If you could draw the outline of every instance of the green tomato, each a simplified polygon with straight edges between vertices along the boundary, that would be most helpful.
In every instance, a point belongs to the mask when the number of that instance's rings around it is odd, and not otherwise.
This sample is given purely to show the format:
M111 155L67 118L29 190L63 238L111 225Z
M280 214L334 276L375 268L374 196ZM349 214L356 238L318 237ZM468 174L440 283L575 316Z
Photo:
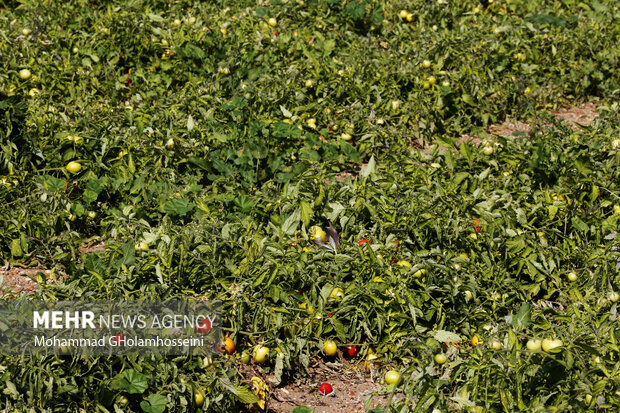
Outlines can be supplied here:
M116 404L121 407L127 406L129 402L129 400L123 395L119 395L116 400Z
M399 372L394 370L387 371L384 377L385 383L389 385L396 385L400 384L401 376Z
M544 339L541 346L543 351L550 353L554 353L559 352L561 347L563 346L563 342L561 340L557 339Z
M446 363L447 359L447 356L443 353L439 353L434 356L434 360L438 365L442 365Z
M528 350L533 351L537 351L541 349L541 344L542 346L541 340L537 339L531 339L527 342L526 346Z
M31 78L32 74L29 69L23 69L19 71L19 77L23 80L27 80Z
M260 345L254 349L253 356L254 361L258 363L262 363L266 361L269 355L270 348Z

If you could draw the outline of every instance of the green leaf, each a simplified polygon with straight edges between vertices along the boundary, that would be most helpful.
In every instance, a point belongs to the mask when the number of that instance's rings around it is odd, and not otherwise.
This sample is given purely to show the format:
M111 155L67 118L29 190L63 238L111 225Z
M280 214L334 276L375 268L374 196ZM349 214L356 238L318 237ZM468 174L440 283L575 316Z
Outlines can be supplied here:
M148 387L148 383L145 375L133 369L129 369L122 372L122 377L120 383L121 388L125 390L130 394L141 394L145 392Z
M50 175L41 175L37 177L37 182L43 186L47 190L54 192L58 192L65 189L67 185L66 181L62 179L57 178Z
M531 304L526 302L527 303L523 303L512 320L512 325L515 330L525 328L529 326L531 322L531 312L533 308Z
M579 217L573 217L571 220L572 226L579 231L583 232L587 232L589 229L588 225L582 221Z
M292 116L291 112L290 112L282 105L280 105L280 109L284 117L289 118Z
M164 20L164 18L159 15L151 13L147 13L148 18L152 21L159 22L163 22Z
M445 343L446 342L458 342L462 341L462 340L459 335L456 334L445 330L438 330L434 332L433 331L433 336L437 341Z
M372 174L376 173L376 162L373 154L370 159L366 165L362 165L361 169L360 170L360 175L364 178L366 178Z
M359 153L356 148L352 145L345 142L346 141L341 141L340 145L342 150L344 154L348 156L351 161L358 163L362 161L361 157Z
M175 216L184 216L190 211L194 209L195 205L185 198L178 199L172 199L166 202L164 206L164 212L170 215Z
M187 123L187 128L188 132L190 132L194 129L195 125L195 123L191 114L188 116Z
M158 394L152 394L147 397L146 401L141 401L140 406L145 413L162 413L166 410L167 399L165 396Z
M298 406L293 409L292 413L313 413L314 411L314 410L306 406Z
M282 356L278 355L276 357L276 361L274 371L273 385L278 386L281 382L284 366L283 360L284 360Z
M117 268L121 268L124 264L127 268L135 263L135 249L133 241L129 241L123 245L122 250L123 255L116 263Z
M237 393L236 396L239 401L243 404L252 404L256 403L260 400L259 399L252 391L252 390L245 386L237 386L236 389Z
M338 217L340 214L345 208L341 203L337 202L333 202L328 204L328 207L332 210L325 214L328 220L332 221L330 222L335 222Z
M294 234L298 227L301 217L301 212L300 208L297 208L284 222L282 225L282 230L286 235L291 236Z
M302 221L304 226L307 228L310 226L311 219L314 213L312 208L310 204L306 201L301 201L300 204L301 221Z

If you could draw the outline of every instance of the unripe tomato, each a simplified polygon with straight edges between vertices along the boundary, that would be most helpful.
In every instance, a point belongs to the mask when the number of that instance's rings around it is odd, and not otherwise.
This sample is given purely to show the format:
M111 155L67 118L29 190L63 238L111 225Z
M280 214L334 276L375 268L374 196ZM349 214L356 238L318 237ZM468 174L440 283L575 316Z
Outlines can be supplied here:
M116 404L121 407L127 406L129 402L129 400L123 395L119 395L116 400Z
M400 11L399 15L401 19L406 19L406 18L408 14L407 10L404 10L404 9Z
M483 154L488 155L489 155L493 154L494 150L494 148L490 146L484 146L482 149Z
M275 27L277 25L277 21L276 19L272 17L273 18L269 18L268 23L270 26Z
M205 396L204 394L204 390L202 388L198 388L195 392L194 397L195 405L199 407L203 405Z
M337 346L335 342L331 340L329 340L324 342L324 349L323 347L324 353L328 356L333 356L337 354Z
M434 356L434 360L438 365L442 365L446 363L447 359L447 356L443 353L439 353Z
M389 385L396 385L400 383L401 376L399 372L394 370L387 371L384 377L385 383Z
M32 74L29 69L23 69L19 71L19 77L23 80L27 80L31 78Z
M82 168L81 164L77 162L73 161L70 161L66 166L66 170L70 172L75 173L79 172Z
M620 298L619 294L616 292L610 292L608 296L609 300L614 303L618 302L618 301Z
M269 348L261 345L255 347L253 354L253 358L255 362L259 363L263 363L264 362L268 359L269 353Z
M305 302L304 302L299 305L300 310L301 309L306 311L305 312L309 315L315 314L314 313L314 309L312 306Z
M425 59L424 61L423 59L422 66L424 68L430 68L431 64L431 62L430 61Z
M250 354L244 351L239 357L239 361L240 361L244 364L249 364L250 358Z
M490 343L492 344L490 344L493 349L497 351L501 350L503 347L502 343L496 340L495 340Z
M528 350L533 351L537 351L541 349L541 345L542 345L541 341L537 339L531 339L527 342L526 346Z
M561 340L557 339L544 339L541 346L543 351L548 352L553 352L551 353L559 352L561 347L563 346L563 342Z

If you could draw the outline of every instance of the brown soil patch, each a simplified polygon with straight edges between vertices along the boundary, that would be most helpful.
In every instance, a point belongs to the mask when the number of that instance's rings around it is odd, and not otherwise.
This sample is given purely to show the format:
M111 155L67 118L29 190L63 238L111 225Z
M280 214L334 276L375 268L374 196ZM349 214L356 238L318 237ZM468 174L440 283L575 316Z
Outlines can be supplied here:
M42 267L27 268L13 267L9 269L6 267L0 267L0 293L4 292L4 293L20 295L32 293L38 289L38 284L35 280L38 274L40 274L45 278L51 278L52 281L57 282L66 277L64 273L56 270L52 274L52 270Z
M595 104L591 102L572 108L563 108L559 110L550 112L558 120L566 123L574 130L580 130L579 125L588 126L599 117ZM521 132L526 135L530 133L531 125L535 122L531 120L524 122L507 120L501 124L489 126L489 130L492 134L497 135L511 137L514 132Z
M58 283L69 276L65 273L56 269L53 271L45 266L38 265L34 267L28 268L14 266L10 268L6 267L0 267L0 293L18 295L30 294L38 289L38 284L36 280L38 274L42 274L44 278L51 278L51 281ZM101 241L93 240L79 247L79 253L84 254L105 250L105 242Z
M80 246L78 250L82 254L87 254L92 252L105 251L105 245L106 247L105 241L101 241L93 240L84 245Z
M315 413L347 413L366 412L365 404L367 399L372 396L369 407L371 409L379 405L386 406L390 394L376 394L386 386L371 379L370 374L361 370L358 365L342 359L336 362L329 362L317 361L307 370L307 376L292 383L283 383L279 386L273 386L273 374L265 374L259 366L251 365L240 367L240 373L248 383L253 376L261 377L270 387L270 393L267 405L267 413L292 413L295 407L306 406L313 409ZM330 396L324 396L318 393L318 387L325 382L331 384L334 390L334 394ZM394 401L403 396L396 393L392 400Z

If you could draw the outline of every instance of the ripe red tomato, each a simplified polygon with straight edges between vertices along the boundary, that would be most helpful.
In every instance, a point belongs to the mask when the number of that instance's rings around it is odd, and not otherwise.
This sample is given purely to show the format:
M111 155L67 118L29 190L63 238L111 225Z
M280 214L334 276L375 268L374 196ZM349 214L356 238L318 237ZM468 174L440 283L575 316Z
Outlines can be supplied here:
M319 387L319 393L325 396L329 396L335 393L334 392L332 385L328 383L322 383Z
M357 347L358 346L352 345L348 345L350 346L346 346L346 350L345 354L349 357L351 358L355 357L358 353L359 351Z

